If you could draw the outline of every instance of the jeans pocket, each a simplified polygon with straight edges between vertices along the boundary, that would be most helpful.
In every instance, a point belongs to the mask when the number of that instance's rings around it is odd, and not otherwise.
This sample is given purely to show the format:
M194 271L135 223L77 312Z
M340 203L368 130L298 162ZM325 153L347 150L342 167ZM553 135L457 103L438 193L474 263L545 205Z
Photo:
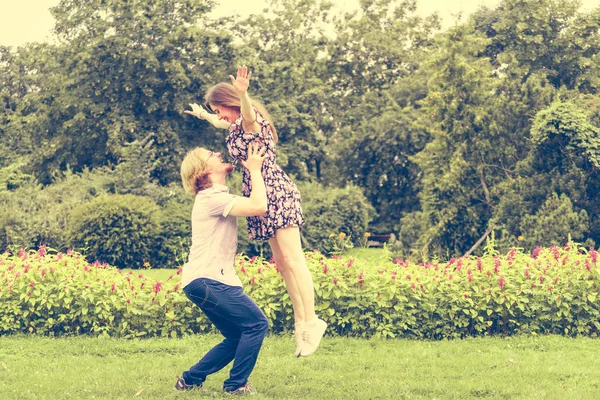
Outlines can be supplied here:
M219 306L220 300L217 294L210 287L205 281L201 281L193 287L188 290L184 290L185 293L190 300L199 307L203 310L213 311Z

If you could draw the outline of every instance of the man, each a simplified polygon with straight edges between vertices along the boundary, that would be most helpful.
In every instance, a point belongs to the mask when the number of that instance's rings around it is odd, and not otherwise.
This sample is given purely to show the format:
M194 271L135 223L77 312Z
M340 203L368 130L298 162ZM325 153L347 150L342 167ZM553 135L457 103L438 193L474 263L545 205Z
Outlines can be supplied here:
M243 291L241 282L234 269L234 260L237 249L237 217L264 215L267 209L267 199L265 186L261 173L264 158L255 144L249 150L247 161L241 163L250 171L252 190L249 198L229 194L226 179L233 169L232 165L223 162L220 154L201 148L196 148L187 154L181 166L182 184L187 191L196 195L192 215L192 242L188 263L184 266L182 274L182 286L187 297L198 306L225 337L223 341L214 347L196 364L182 374L175 386L175 390L189 390L201 388L208 375L219 371L234 360L229 378L223 384L224 391L231 394L253 394L257 391L247 384L248 378L254 367L264 338L268 329L268 320L260 309Z

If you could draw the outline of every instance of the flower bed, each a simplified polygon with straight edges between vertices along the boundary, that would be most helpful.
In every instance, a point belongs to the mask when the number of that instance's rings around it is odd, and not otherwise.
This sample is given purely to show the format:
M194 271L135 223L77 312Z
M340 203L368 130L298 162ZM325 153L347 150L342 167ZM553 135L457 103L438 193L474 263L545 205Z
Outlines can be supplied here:
M530 255L514 249L504 256L489 250L487 256L452 259L446 263L431 262L416 264L399 260L377 264L340 257L327 258L318 252L306 253L315 284L317 313L329 323L329 334L367 337L376 336L439 339L486 335L527 333L598 336L600 321L598 253L594 249L586 250L572 243L564 247L538 248ZM141 274L123 271L97 263L88 263L81 255L74 253L50 255L42 247L39 251L0 255L0 335L21 332L48 335L92 334L127 337L172 336L211 330L205 317L185 296L180 287L179 270L165 282L150 279ZM237 257L236 264L246 290L264 311L271 323L273 332L291 330L293 323L291 303L275 264L256 258Z

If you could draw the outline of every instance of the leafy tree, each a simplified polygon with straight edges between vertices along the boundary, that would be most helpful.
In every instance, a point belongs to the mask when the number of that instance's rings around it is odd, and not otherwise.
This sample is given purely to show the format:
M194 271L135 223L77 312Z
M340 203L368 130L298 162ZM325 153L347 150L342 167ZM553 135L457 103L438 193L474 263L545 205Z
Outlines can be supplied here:
M528 156L517 165L517 177L508 180L498 187L499 207L494 211L493 224L504 231L503 240L509 244L511 237L522 236L528 246L552 244L559 239L566 240L566 229L570 230L572 238L598 240L597 222L600 211L596 198L597 190L600 186L600 175L598 157L600 149L598 143L599 129L591 124L583 110L572 102L557 101L546 109L539 112L534 120L531 137L532 146ZM562 213L563 224L547 224L542 232L535 232L546 219L558 218Z
M428 95L423 101L424 113L436 124L431 133L432 139L422 150L412 158L422 171L422 187L419 197L421 210L402 219L401 239L415 237L408 229L420 228L417 243L403 243L408 247L418 248L439 254L445 250L452 254L464 253L484 231L493 206L489 188L500 180L497 173L488 166L494 164L499 150L495 144L497 132L492 116L494 83L491 74L491 68L487 59L475 57L486 43L466 27L456 27L441 38L440 46L432 56L426 67L431 77L428 84Z
M44 150L33 166L45 184L50 181L52 171L63 170L69 165L77 171L85 167L94 167L117 162L124 144L146 137L151 132L154 136L153 147L157 164L151 176L163 184L178 178L176 172L184 145L201 140L214 144L214 132L200 129L201 125L181 113L187 104L203 91L204 86L214 81L215 71L223 69L231 55L230 38L220 36L215 24L208 21L205 15L212 7L212 2L200 0L174 0L128 1L121 0L91 1L62 0L52 11L56 21L55 29L60 45L30 61L30 69L52 63L54 68L45 72L38 91L28 96L21 114L22 121L28 124L34 142L42 143Z
M600 23L600 9L584 14L578 12L580 0L538 0L534 1L512 0L503 0L495 9L481 8L473 17L477 29L485 34L491 40L483 53L490 58L495 66L505 68L515 62L524 69L521 80L525 80L536 71L543 71L549 81L556 87L564 86L571 89L575 88L598 91L598 59L600 52L600 33L597 28Z

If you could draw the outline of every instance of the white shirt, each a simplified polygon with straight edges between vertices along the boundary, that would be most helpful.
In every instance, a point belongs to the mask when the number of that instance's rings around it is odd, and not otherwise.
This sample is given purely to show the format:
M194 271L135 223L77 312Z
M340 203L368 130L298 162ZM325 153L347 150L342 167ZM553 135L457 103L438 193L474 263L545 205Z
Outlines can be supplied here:
M237 218L229 214L238 196L230 194L227 186L215 184L212 187L201 191L196 195L192 215L192 242L188 262L184 265L182 273L182 286L184 287L197 278L209 278L231 286L243 286L235 270L235 258L237 251Z

